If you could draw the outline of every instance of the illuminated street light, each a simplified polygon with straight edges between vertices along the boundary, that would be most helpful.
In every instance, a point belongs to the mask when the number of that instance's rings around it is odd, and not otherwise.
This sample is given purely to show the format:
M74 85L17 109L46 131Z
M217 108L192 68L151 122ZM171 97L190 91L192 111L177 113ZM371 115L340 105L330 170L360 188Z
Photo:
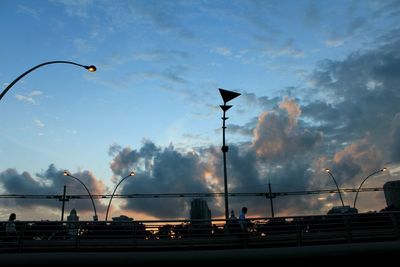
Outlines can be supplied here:
M228 110L233 106L231 105L226 105L227 102L241 95L242 94L231 91L226 90L219 88L219 90L224 102L224 105L220 105L220 106L223 111L223 118L222 116L223 124L222 128L223 130L222 136L223 138L223 144L221 149L223 153L223 164L224 176L225 204L225 214L226 220L229 220L229 214L228 195L227 172L226 161L226 154L228 151L228 146L226 146L225 141L225 128L226 130L225 122L229 118L225 116L227 110Z
M374 175L378 173L383 172L387 170L387 168L383 168L381 169L376 171L367 176L361 183L358 189L354 200L354 204L353 207L356 208L356 204L357 198L362 186L367 179Z
M331 171L329 170L331 169L325 169L326 172L330 175L334 182L337 188L340 198L342 205L343 209L344 207L344 203L342 197L341 192L335 179Z
M122 182L123 181L127 178L135 175L135 172L131 171L133 172L130 172L130 174L121 179L119 183L116 186L111 196L107 209L106 214L105 221L107 221L108 217L109 210L111 203L111 202L116 191L118 187Z
M64 171L64 176L67 176L75 179L83 185L86 190L88 194L91 199L93 206L94 211L94 215L93 220L96 221L98 220L97 213L94 201L92 196L90 192L86 186L81 180L76 177L72 175L67 171Z
M86 69L90 72L94 72L96 71L96 67L92 65L88 66L79 64L74 62L66 61L49 61L51 62L46 62L38 65L30 69L22 74L18 77L6 87L3 91L0 96L0 101L6 93L10 90L12 86L16 83L22 78L29 73L36 69L45 65L54 64L59 63L70 64L85 68Z

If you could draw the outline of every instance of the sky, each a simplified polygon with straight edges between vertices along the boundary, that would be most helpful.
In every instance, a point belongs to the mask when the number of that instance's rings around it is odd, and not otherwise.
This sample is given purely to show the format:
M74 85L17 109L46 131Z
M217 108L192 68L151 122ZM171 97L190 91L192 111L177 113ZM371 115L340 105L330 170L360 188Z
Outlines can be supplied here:
M218 88L239 92L240 96L229 102L233 107L227 111L227 164L229 192L266 192L270 182L273 191L291 191L335 189L335 183L323 169L330 168L340 188L357 188L364 177L386 166L389 171L375 174L363 187L382 187L385 182L399 179L400 165L400 89L400 1L356 0L352 1L272 0L203 1L119 0L112 1L94 0L0 0L1 59L0 82L4 89L17 77L32 67L45 62L60 60L96 66L98 71L92 73L83 68L69 64L51 64L38 68L16 83L0 102L0 194L62 194L63 186L67 185L67 194L86 194L84 187L74 179L62 175L66 169L85 184L92 194L110 194L120 180L134 170L136 175L123 181L116 194L223 192L221 97ZM189 218L190 198L121 200L116 198L112 204L109 217L125 214L137 220ZM275 216L325 214L331 207L341 205L337 194L320 195L280 197L274 200ZM58 200L22 199L0 199L0 218L7 219L10 212L16 212L19 220L60 219L61 204ZM238 213L242 206L248 206L248 217L271 216L268 201L262 197L230 197L228 206ZM360 193L356 204L360 212L377 211L387 206L382 192ZM74 207L82 220L91 220L93 215L92 203L87 199L66 202L66 215ZM223 217L225 210L223 198L206 198L214 219ZM99 220L104 219L108 200L95 199ZM352 205L355 193L343 193L344 204Z

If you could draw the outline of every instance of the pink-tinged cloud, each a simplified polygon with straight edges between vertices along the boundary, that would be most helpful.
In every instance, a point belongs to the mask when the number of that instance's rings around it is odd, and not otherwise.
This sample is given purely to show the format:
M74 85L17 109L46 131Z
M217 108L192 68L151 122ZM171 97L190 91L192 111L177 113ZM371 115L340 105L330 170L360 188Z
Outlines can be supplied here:
M280 160L285 159L294 154L302 153L303 149L310 149L319 143L322 139L322 133L311 129L298 127L298 119L301 114L301 109L294 99L286 98L279 104L279 110L263 112L258 118L258 122L253 132L253 146L259 157L271 160Z

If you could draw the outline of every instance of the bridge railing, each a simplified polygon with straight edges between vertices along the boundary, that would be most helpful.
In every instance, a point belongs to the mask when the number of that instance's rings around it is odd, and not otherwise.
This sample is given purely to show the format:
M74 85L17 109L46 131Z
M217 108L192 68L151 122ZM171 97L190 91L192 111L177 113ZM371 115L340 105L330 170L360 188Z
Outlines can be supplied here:
M7 236L5 228L6 222L0 222L0 253L16 252L89 251L122 251L145 250L201 249L220 248L237 248L295 246L367 242L400 240L400 212L381 212L377 213L346 214L265 218L251 218L247 220L245 229L236 221L214 220L198 220L122 221L105 222L81 221L71 222L49 221L16 221L17 237Z

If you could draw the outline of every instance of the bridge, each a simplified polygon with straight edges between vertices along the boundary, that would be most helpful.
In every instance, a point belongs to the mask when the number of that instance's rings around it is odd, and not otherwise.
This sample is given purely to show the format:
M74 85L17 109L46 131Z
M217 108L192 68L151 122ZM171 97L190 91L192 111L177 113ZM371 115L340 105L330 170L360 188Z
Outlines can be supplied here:
M92 221L63 222L59 221L21 221L17 222L18 237L12 240L5 235L5 222L0 223L0 253L17 252L30 252L123 251L169 250L212 249L262 248L341 244L400 240L400 212L375 212L377 213L343 214L265 218L249 218L247 230L243 231L237 221L213 220L189 220L115 221L110 222L100 221L96 222Z
M6 237L4 226L6 222L0 222L0 260L7 266L30 266L47 264L69 266L85 263L100 266L112 265L118 263L124 264L141 263L203 263L248 262L287 263L291 262L322 265L337 264L337 260L356 263L389 262L396 259L400 252L400 212L375 212L377 213L343 214L265 218L249 218L247 231L243 231L236 221L214 220L130 221L97 222L89 221L70 222L52 221L17 221L18 237L12 240Z

